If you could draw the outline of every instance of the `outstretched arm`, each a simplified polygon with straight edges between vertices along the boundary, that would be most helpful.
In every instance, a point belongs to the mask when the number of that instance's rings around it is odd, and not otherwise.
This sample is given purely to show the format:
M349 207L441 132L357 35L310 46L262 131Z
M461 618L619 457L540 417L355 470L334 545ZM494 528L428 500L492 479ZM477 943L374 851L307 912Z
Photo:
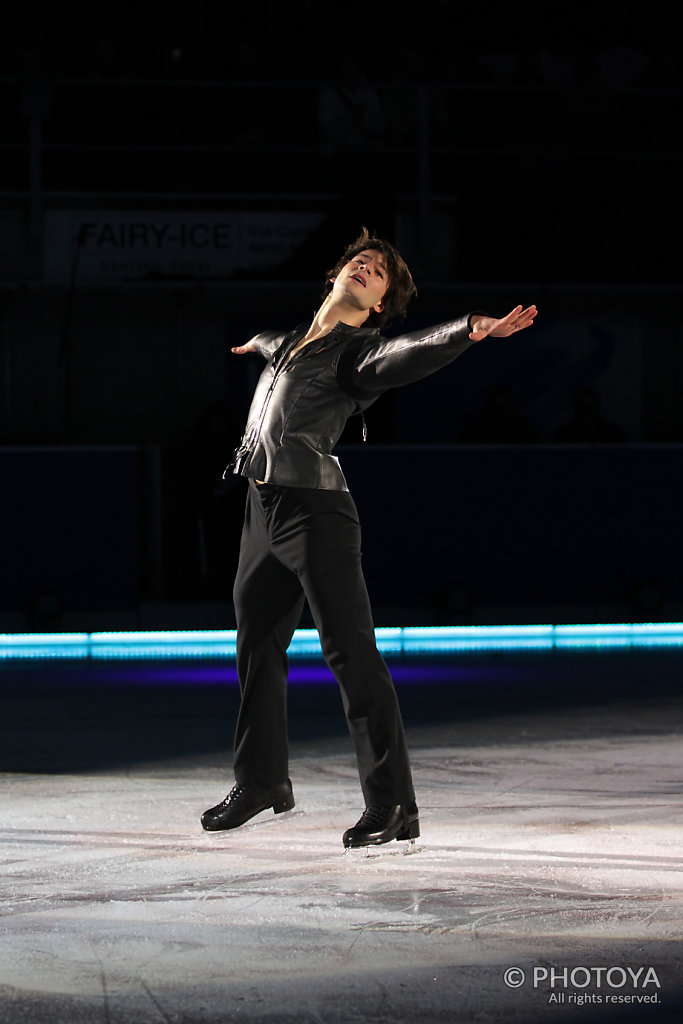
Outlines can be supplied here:
M504 338L510 336L516 332L531 326L538 312L536 306L532 305L525 309L521 305L517 305L505 318L497 319L476 314L472 316L470 321L472 328L469 337L474 341L479 341L488 336Z
M271 358L282 342L284 336L282 332L274 331L267 331L256 335L243 345L232 347L231 352L238 355L245 355L251 353L257 353L267 360Z
M384 390L419 380L438 370L456 358L474 343L486 337L507 337L532 324L537 312L535 304L524 310L520 304L504 318L496 319L480 311L434 327L370 345L360 353L344 388L356 397L375 395Z

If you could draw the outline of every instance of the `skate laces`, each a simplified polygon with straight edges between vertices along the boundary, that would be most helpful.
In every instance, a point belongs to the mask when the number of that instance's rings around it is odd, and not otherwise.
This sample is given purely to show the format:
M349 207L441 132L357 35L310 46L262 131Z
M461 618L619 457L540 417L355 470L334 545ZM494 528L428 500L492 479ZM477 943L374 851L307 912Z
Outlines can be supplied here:
M373 806L366 808L361 817L357 823L356 827L369 827L381 825L385 822L387 817L392 809L392 805L382 805L378 806Z
M246 791L246 787L241 784L236 784L222 802L220 806L227 807L234 803L242 797Z

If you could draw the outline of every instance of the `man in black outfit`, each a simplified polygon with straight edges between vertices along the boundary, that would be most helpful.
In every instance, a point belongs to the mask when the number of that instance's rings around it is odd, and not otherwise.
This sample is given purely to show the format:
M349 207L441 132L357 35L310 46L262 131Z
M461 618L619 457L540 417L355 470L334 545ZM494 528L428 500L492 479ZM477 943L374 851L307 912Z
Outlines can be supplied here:
M255 391L244 436L234 458L233 471L250 479L234 597L237 620L237 665L241 691L241 705L236 729L234 767L236 784L225 799L202 815L202 826L210 832L236 828L267 808L279 813L295 807L288 767L286 711L287 650L307 598L321 640L322 652L341 689L344 708L355 750L365 809L359 821L342 835L344 847L362 847L418 837L419 822L401 717L393 683L376 645L370 606L362 572L358 515L337 459L331 453L349 416L367 408L384 391L422 378L451 362L472 344L488 336L506 337L533 324L537 307L517 308L500 320L478 312L424 331L385 340L377 328L404 311L415 289L408 267L391 243L369 236L365 228L329 273L321 307L311 323L287 333L267 332L232 350L239 355L256 351L268 361Z

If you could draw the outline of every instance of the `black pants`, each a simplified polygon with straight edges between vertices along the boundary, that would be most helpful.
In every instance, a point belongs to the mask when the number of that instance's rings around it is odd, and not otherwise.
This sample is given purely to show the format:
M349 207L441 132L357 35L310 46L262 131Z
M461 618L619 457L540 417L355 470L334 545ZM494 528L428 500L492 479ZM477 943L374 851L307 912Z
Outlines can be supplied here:
M237 664L242 697L236 732L234 769L236 781L271 788L288 778L288 751L286 705L288 662L286 652L301 615L305 594L320 636L323 654L340 687L348 725L355 748L362 791L367 805L411 803L414 795L400 711L390 674L376 646L369 600L361 568L360 529L355 503L347 492L250 484L234 596L237 619Z

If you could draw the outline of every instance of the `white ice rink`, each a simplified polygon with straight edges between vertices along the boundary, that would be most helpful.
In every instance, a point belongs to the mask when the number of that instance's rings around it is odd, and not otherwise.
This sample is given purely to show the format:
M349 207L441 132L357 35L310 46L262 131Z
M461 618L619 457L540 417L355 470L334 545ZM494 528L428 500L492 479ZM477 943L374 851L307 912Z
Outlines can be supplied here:
M224 749L197 750L206 714L215 726L216 705L196 707L190 688L158 689L142 703L125 688L125 668L103 698L89 690L83 667L69 688L67 668L38 685L36 667L23 673L5 668L4 774L0 776L2 862L0 1020L5 1024L184 1024L242 1021L296 1024L402 1022L674 1021L683 1011L683 819L680 697L670 685L665 692L578 700L496 707L498 690L473 713L459 715L453 689L441 692L445 715L421 714L418 698L410 692L406 718L423 833L413 853L396 841L378 851L342 853L341 835L362 810L350 741L327 721L337 699L297 695L296 707L309 708L305 731L292 744L291 772L297 808L284 816L266 812L234 833L202 833L198 815L230 789L230 704ZM590 663L590 672L614 671L607 659Z

